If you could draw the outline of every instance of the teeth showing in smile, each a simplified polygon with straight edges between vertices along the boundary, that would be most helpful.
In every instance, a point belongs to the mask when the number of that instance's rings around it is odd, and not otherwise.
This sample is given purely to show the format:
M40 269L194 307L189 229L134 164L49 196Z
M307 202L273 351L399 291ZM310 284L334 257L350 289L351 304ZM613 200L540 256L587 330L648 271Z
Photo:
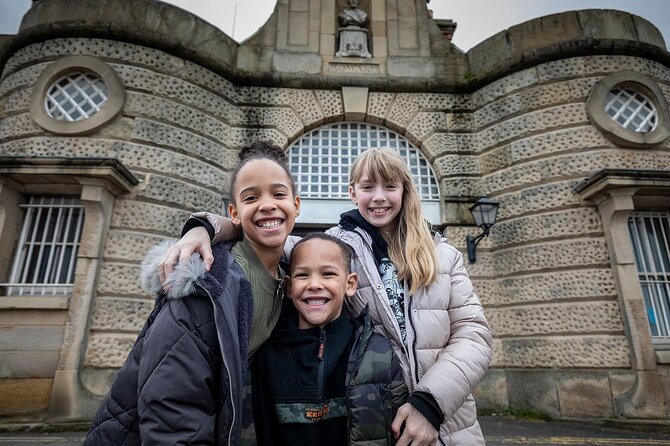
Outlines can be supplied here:
M321 299L306 299L305 301L308 305L313 306L317 306L324 305L327 301L327 299Z
M261 228L268 229L273 229L281 225L281 220L277 219L278 220L268 220L260 222L258 224Z
M370 210L375 214L382 214L386 212L389 208L375 208Z

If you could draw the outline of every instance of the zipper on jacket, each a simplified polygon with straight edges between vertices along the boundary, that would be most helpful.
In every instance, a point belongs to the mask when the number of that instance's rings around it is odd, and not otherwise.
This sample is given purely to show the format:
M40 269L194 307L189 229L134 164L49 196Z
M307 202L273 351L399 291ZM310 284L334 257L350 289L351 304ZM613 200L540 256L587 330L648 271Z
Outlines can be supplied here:
M324 358L326 337L325 330L321 329L319 341L319 346L317 356L318 360L319 358L318 369L317 396L321 400L323 400L323 392L324 370L325 364Z
M213 310L217 335L218 340L224 366L229 377L231 377L230 368L223 350L223 343L218 328L220 324L217 308L214 299L208 290L197 282L195 285L203 290L208 296L213 306ZM232 436L236 420L236 408L234 402L232 384L232 380L228 379L229 384L228 387L232 411L232 418L228 435L228 443L232 445Z
M419 382L418 363L416 352L416 331L414 322L413 317L411 295L408 304L408 313L409 323L411 324L414 335L412 342L412 354L413 358L415 379L417 384Z
M366 264L364 261L360 261L360 266L366 273L372 288L377 288L372 292L382 301L382 305L387 317L391 322L398 336L400 346L410 361L409 354L409 349L403 341L399 324L390 306L388 295L383 288L383 284L380 276L380 281L378 285L382 285L381 289L376 287L372 278L374 275L370 273ZM362 231L369 236L361 227L353 230L346 230L342 228L342 230L348 233L353 233L361 239L363 245L372 257L376 269L375 273L379 276L378 265L372 248L370 243L368 243L364 235L358 231ZM354 247L351 248L355 251Z

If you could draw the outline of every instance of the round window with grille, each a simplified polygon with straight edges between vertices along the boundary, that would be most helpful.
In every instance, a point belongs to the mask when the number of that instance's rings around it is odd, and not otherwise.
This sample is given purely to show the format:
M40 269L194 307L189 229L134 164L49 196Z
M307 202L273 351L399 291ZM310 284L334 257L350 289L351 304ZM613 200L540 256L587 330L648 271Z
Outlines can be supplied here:
M93 73L75 72L66 75L56 80L49 89L45 98L45 107L49 115L55 119L63 121L79 121L90 117L99 111L108 98L107 88L103 80Z
M49 132L66 135L77 135L90 133L111 122L121 111L125 102L125 90L121 80L112 67L101 60L90 56L69 56L58 59L46 67L35 83L31 102L30 113L36 123Z
M624 70L606 76L595 84L586 102L587 111L590 122L601 131L603 135L615 144L624 147L647 148L658 146L670 137L670 116L668 112L668 105L663 92L656 81L647 75L629 70Z
M656 108L650 98L642 93L631 88L616 88L609 91L605 100L605 111L613 120L626 129L638 132L648 132L653 131L656 127L658 118L658 114Z

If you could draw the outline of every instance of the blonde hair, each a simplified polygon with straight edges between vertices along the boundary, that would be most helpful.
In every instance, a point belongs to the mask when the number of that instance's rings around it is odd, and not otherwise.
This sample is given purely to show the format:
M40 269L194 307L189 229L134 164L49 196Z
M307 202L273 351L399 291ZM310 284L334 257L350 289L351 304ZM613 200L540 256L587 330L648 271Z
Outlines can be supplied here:
M438 260L435 245L421 207L421 202L414 179L406 163L397 152L391 149L372 148L365 151L357 158L350 170L349 184L352 188L364 175L373 181L382 180L386 182L395 182L400 181L403 187L402 204L397 220L396 234L391 240L387 240L389 248L389 257L395 266L400 279L409 281L410 291L413 295L419 288L432 284L436 280L437 274Z

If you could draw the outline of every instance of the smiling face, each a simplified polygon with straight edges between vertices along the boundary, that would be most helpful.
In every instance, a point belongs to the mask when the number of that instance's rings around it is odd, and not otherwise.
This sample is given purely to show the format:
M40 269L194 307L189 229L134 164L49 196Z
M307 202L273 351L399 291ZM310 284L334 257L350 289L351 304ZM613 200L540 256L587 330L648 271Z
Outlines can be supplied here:
M341 248L334 242L317 238L302 242L294 248L291 254L291 270L288 294L299 314L299 328L304 329L318 326L322 327L340 316L345 296L353 296L357 286L357 275L350 272Z
M404 187L401 181L384 181L379 173L375 173L375 175L370 175L364 174L354 185L349 187L349 191L352 201L357 207L364 219L374 226L383 234L394 235L398 224L398 218L401 210Z
M269 159L255 159L248 162L238 171L233 190L234 203L229 204L229 212L233 222L240 225L246 239L260 258L270 252L281 252L288 236L293 229L296 218L299 214L300 198L294 197L291 187L291 183L285 170L277 163Z

